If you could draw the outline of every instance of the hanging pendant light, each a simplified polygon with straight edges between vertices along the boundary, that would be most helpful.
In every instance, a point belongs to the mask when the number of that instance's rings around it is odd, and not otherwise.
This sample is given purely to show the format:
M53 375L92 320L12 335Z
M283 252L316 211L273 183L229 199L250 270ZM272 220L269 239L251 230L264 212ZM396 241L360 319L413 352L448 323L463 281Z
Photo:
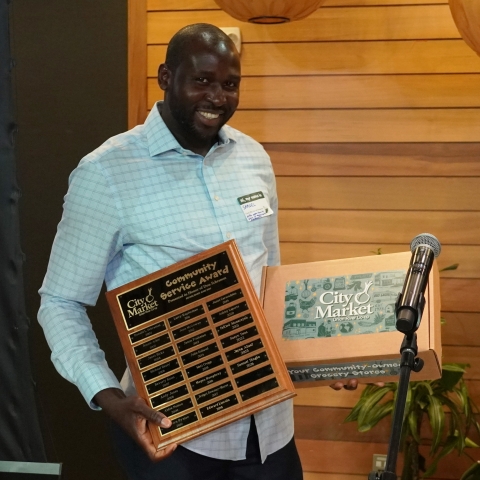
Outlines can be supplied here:
M480 0L449 0L450 9L455 23L463 39L476 53L480 55Z
M326 0L215 0L216 3L227 13L238 20L261 24L275 24L284 23L305 18L317 10Z

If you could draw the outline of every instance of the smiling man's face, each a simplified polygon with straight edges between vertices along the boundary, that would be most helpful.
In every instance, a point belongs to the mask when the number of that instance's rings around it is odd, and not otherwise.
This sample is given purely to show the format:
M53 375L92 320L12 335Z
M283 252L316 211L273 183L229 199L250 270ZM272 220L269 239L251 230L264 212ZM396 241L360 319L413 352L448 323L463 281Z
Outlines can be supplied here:
M215 142L219 130L233 115L238 105L239 99L239 89L241 73L239 56L234 47L227 43L220 42L212 46L200 40L198 43L190 44L183 60L173 71L165 64L160 67L159 83L165 94L162 116L166 124L182 146L198 153L205 155Z

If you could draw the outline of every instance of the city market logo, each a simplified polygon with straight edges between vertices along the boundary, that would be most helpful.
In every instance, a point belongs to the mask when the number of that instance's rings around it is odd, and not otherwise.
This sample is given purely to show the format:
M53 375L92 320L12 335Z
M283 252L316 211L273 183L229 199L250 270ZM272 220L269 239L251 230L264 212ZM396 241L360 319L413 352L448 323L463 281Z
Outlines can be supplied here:
M284 324L282 334L284 339L299 339L353 335L386 332L395 330L395 303L398 295L401 291L406 274L404 270L374 272L333 277L296 280L291 280L286 283Z
M142 298L132 299L127 302L127 306L128 318L132 318L134 316L140 316L150 312L154 311L158 308L159 304L155 298L152 294L152 288L148 288L148 294Z

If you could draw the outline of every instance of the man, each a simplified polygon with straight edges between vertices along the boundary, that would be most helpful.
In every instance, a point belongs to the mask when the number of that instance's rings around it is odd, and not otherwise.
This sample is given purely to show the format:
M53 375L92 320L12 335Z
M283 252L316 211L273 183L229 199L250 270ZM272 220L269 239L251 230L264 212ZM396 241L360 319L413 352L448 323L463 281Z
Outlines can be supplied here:
M196 254L232 238L236 240L258 294L262 266L279 264L277 221L277 199L274 176L268 156L257 142L225 124L236 110L239 98L240 70L239 56L230 38L213 25L197 24L183 28L173 37L167 49L166 62L159 67L159 85L165 93L164 101L155 105L144 124L111 139L83 159L72 174L45 281L40 291L42 298L39 318L52 351L52 359L59 372L78 387L92 408L101 408L119 427L115 433L121 461L130 479L190 480L253 479L299 480L303 477L293 438L292 401L286 401L179 446L171 446L156 452L146 422L168 427L172 423L137 396L128 370L120 385L106 363L85 312L85 306L95 304L104 279L109 290ZM263 218L247 221L237 198L261 190L270 207Z

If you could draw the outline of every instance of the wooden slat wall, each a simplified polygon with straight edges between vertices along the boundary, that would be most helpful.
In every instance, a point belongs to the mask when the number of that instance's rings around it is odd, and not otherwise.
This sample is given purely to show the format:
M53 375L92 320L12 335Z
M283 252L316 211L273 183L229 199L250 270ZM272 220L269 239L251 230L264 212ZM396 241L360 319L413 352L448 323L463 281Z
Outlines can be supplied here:
M271 157L276 172L280 204L279 218L283 264L368 255L380 248L384 254L406 250L413 236L426 230L438 236L443 248L439 261L440 268L459 262L459 270L442 273L442 315L448 320L443 329L444 360L470 363L467 380L472 394L480 404L480 148L480 59L461 39L450 15L448 0L329 0L314 14L300 22L283 25L261 26L243 23L229 17L211 0L131 0L135 5L130 24L130 125L142 122L148 109L162 96L156 81L157 65L163 61L168 40L182 26L196 22L207 22L222 26L239 26L242 32L242 79L240 108L230 123L263 143ZM301 389L295 403L297 441L308 480L358 480L371 470L372 453L386 453L389 428L388 421L368 435L356 433L354 426L341 423L362 392L337 392L324 387ZM458 478L469 463L454 456L440 466L435 479Z

